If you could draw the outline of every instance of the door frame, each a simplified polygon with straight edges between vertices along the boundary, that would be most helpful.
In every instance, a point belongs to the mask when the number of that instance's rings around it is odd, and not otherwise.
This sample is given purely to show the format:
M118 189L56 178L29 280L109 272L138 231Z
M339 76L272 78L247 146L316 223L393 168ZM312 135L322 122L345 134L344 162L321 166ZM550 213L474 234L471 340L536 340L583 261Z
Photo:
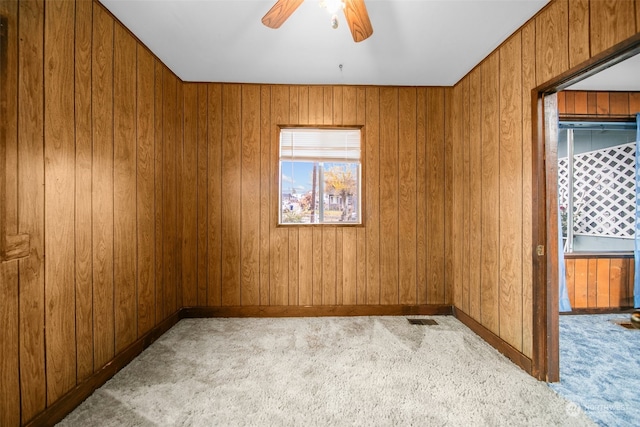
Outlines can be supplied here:
M557 171L557 155L558 125L557 92L601 71L640 53L640 32L632 37L610 48L579 65L533 89L531 96L533 117L532 142L532 215L533 273L532 282L533 338L532 375L538 379L550 382L559 382L559 315L558 264Z

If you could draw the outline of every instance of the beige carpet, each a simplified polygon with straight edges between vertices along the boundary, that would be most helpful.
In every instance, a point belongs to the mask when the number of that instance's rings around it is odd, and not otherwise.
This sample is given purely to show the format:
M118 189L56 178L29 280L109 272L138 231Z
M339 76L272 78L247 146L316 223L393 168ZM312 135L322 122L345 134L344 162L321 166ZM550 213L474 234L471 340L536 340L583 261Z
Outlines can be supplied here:
M544 383L536 381L487 344L452 316L435 316L436 326L410 325L405 317L234 319L186 319L181 321L95 393L58 425L63 426L375 426L580 426L593 424L578 407L561 398Z

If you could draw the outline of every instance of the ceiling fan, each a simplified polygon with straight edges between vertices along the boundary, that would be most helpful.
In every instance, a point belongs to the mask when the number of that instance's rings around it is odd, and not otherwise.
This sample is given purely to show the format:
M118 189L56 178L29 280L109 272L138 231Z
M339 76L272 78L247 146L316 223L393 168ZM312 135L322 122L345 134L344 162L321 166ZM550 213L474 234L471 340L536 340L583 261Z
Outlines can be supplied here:
M365 40L373 34L373 30L364 1L365 0L322 0L320 3L334 14L331 20L332 27L336 28L338 24L336 15L337 9L342 9L353 38L356 43ZM277 30L302 3L305 0L277 0L273 7L268 11L262 19L262 23L266 26Z

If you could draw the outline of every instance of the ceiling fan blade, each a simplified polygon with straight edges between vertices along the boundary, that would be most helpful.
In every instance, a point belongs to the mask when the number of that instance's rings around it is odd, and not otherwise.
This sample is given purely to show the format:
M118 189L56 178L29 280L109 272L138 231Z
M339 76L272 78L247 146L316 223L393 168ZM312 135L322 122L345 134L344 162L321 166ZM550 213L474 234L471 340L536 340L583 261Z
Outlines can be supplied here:
M345 4L344 13L347 22L352 34L352 36L355 42L359 42L365 40L373 34L373 30L364 1L365 0L346 0Z
M300 5L305 0L278 0L270 10L265 15L262 19L262 23L266 26L275 29L279 28Z

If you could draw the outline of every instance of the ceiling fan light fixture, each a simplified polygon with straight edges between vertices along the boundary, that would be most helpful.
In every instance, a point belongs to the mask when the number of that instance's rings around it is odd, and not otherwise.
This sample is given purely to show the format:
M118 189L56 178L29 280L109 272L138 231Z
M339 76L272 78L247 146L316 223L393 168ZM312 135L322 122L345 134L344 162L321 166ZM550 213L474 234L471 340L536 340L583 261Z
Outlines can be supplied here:
M331 19L331 26L333 29L337 29L339 24L339 22L337 17L338 16L334 14Z
M365 4L365 0L325 0L320 0L319 5L329 11L332 14L331 25L334 29L338 27L337 13L341 8L344 13L345 19L353 38L356 43L360 42L370 37L373 33L373 28L371 24ZM279 28L296 9L302 4L304 0L277 0L270 10L268 11L262 19L262 23L269 28Z
M345 0L320 0L320 7L324 8L332 15L336 15L338 11L343 10L345 7Z

